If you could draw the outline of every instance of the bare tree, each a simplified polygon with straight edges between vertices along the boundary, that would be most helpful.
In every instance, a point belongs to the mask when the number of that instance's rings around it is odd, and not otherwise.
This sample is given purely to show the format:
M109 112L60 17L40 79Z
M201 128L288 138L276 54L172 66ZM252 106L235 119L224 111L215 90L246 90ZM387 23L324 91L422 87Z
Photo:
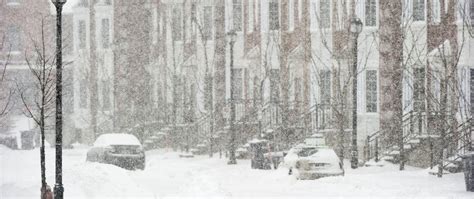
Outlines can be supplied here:
M17 88L24 106L24 110L25 115L33 119L40 129L41 143L40 149L41 173L41 198L45 198L46 185L47 187L45 172L45 133L48 127L46 121L54 114L55 108L54 104L55 100L55 54L50 52L49 51L48 41L46 37L45 29L48 18L45 16L41 16L41 30L40 41L37 41L31 38L31 42L33 47L33 54L31 55L25 52L25 60L34 80L34 87L29 92L24 84L23 86L20 82L17 82Z

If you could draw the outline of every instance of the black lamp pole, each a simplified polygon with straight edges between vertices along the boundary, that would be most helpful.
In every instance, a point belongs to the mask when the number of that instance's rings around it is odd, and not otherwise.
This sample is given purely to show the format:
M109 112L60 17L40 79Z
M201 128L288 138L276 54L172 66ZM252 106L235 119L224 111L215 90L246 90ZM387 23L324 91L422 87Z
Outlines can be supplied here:
M54 198L57 199L63 199L64 188L62 182L62 35L62 9L67 0L52 0L52 2L56 8L56 28L57 32L56 39L57 44L56 45L56 119L55 129L56 133L56 168L55 175Z
M362 23L360 19L356 17L351 19L351 24L350 31L353 37L353 63L352 72L353 76L352 95L352 105L353 103L352 112L352 143L351 164L351 168L354 169L358 168L358 159L357 136L357 99L357 88L358 84L357 75L358 69L357 71L358 49L358 39L359 35L362 30Z
M231 80L230 87L230 102L231 100L230 106L231 104L230 111L230 129L231 133L230 138L230 152L228 164L230 165L233 164L237 164L235 153L236 136L235 127L235 112L234 89L234 58L234 47L236 34L235 31L232 31L227 34L230 38L230 43L229 41L230 47L230 76Z

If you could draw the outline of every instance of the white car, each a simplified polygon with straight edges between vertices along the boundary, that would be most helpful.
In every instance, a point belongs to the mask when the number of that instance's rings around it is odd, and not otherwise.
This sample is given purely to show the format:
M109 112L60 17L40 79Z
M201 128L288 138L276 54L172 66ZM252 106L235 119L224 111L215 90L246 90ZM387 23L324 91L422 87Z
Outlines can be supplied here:
M138 139L134 135L128 134L101 134L96 140L93 147L87 152L87 156L86 161L103 163L116 165L117 166L128 169L138 169L143 170L145 167L145 154L142 146Z
M323 177L331 176L344 175L344 170L341 162L339 158L334 151L334 150L327 147L315 146L301 144L291 149L285 157L284 160L284 164L289 170L290 175L294 173L297 179L317 179Z

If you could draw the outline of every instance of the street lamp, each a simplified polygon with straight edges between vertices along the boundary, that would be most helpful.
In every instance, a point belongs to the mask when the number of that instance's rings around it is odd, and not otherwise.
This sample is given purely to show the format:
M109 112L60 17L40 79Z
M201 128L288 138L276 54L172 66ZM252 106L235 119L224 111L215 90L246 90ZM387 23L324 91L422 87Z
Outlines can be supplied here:
M360 19L354 16L350 22L350 32L352 36L353 40L353 69L352 74L353 74L352 97L352 105L353 103L352 112L352 141L351 164L351 168L356 169L358 166L358 160L357 137L357 71L357 63L358 57L357 59L358 49L358 37L362 30L363 25Z
M235 144L236 140L235 124L235 113L234 90L234 51L234 45L236 41L236 34L235 30L232 30L226 34L229 36L230 54L230 75L231 79L230 88L230 106L231 104L230 111L230 132L231 130L229 148L230 146L229 152L230 152L229 156L229 160L227 164L231 165L232 164L237 164L236 158L235 155L235 148L236 148Z
M52 2L56 8L56 28L57 32L56 39L56 119L55 129L56 133L56 167L55 176L54 197L56 199L63 199L64 188L62 182L62 35L62 9L67 0L52 0Z

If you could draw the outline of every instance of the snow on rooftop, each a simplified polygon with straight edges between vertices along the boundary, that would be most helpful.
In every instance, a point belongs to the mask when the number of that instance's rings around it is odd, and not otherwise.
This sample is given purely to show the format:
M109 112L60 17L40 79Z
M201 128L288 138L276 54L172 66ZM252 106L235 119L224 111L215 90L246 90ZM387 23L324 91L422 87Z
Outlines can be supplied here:
M106 134L100 135L97 139L94 144L94 146L101 146L120 145L137 145L141 146L140 142L139 141L134 135L129 134L125 134L119 133L121 134Z

